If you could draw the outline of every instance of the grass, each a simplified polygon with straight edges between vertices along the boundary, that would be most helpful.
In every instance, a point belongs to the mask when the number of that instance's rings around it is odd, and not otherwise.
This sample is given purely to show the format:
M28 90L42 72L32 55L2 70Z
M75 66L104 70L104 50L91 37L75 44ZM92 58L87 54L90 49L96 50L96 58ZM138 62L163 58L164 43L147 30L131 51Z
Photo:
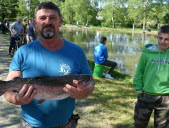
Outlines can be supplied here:
M134 103L136 100L136 95L131 82L132 78L128 78L130 76L121 74L117 71L115 71L115 73L111 75L116 78L112 80L110 79L99 78L95 78L96 83L95 88L95 89L92 95L85 99L78 99L76 103L77 107L76 109L76 113L80 114L81 118L81 120L79 120L79 123L78 128L133 128L133 117ZM94 65L91 60L89 63L92 70L93 70L93 65ZM149 128L153 127L152 125L152 121L151 121L149 126L147 127ZM105 69L108 70L108 68Z
M86 99L79 99L77 102L77 110L75 111L81 115L83 120L79 126L82 126L82 128L131 128L131 127L133 123L133 103L135 100L135 95L130 85L124 83L117 80L100 79L96 79L96 84L94 93L88 98Z

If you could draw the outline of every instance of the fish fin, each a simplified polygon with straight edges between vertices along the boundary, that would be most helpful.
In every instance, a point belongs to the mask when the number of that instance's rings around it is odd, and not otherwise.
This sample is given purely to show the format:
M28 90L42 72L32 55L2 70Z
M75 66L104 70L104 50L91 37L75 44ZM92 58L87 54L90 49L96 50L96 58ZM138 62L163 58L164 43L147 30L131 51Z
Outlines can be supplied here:
M35 79L40 80L52 80L56 78L56 76L52 76L42 75L43 76L39 76L35 77Z
M35 77L35 79L45 79L51 77L46 75L43 75Z

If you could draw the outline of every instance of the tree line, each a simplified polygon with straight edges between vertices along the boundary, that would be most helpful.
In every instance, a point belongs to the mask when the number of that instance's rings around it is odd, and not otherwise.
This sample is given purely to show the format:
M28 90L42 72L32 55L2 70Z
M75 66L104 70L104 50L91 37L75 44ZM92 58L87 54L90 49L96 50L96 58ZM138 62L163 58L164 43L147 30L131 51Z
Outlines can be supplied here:
M115 28L117 27L130 28L132 27L133 29L142 27L143 29L144 30L148 28L157 28L161 25L169 23L169 0L49 0L57 4L61 10L62 16L64 20L64 23L69 24L75 24L78 22L82 25L86 25L87 22L89 25L106 27ZM34 17L34 10L37 5L41 2L45 1L47 0L0 0L0 16L1 20L8 19L15 19L18 17L24 17L29 18L29 19Z

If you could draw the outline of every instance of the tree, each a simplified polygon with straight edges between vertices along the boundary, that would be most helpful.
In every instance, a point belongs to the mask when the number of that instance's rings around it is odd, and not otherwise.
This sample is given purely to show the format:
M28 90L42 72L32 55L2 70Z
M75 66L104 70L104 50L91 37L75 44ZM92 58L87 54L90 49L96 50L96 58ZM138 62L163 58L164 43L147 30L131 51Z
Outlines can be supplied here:
M147 13L149 10L149 5L148 0L138 0L140 1L136 0L130 0L128 4L128 16L133 22L133 31L135 28L135 24L139 24L140 22L140 20L143 25L143 31L145 31L146 18L148 17Z
M91 6L90 0L74 0L76 4L75 3L73 7L75 14L75 20L80 22L84 25L87 23L85 22L89 22L91 23L93 19L93 17L96 18L96 14L97 14L95 9Z
M34 16L34 11L36 7L40 2L37 0L36 1L32 0L18 0L18 6L17 10L18 10L17 16L20 17L24 17L30 19L32 19Z
M17 7L17 0L0 0L0 16L3 21L5 18L15 18L16 16L17 11L15 7Z
M29 3L29 10L28 8L29 12L29 19L30 19L34 17L35 9L40 2L37 0L29 0L28 5Z
M118 25L125 27L128 25L133 25L133 31L135 28L135 26L139 26L140 28L141 24L144 32L148 25L157 27L161 25L159 24L166 24L168 23L169 11L168 13L169 4L169 0L51 0L49 1L53 2L58 5L61 10L61 14L63 14L63 18L65 22L73 23L80 22L83 26L87 23L89 23L93 25L98 25L99 22L102 26L111 27L118 27ZM36 6L41 2L47 1L45 0L0 0L0 16L2 20L6 18L11 19L11 18L22 17L33 18L34 16L34 11ZM103 20L97 20L95 16L99 15L103 17Z
M71 24L74 20L74 13L75 13L73 9L74 2L73 1L75 0L67 0L66 2L62 2L61 5L61 10L64 21L70 23Z
M116 10L114 8L113 9L111 4L107 4L109 5L106 5L104 9L102 9L100 13L101 15L102 17L103 15L102 26L108 27L112 27L113 25L113 29L115 27L115 23L114 16Z
M169 13L167 13L164 17L164 24L169 24Z
M127 18L126 17L127 14L125 13L127 12L126 5L127 0L108 0L104 3L106 4L102 7L101 14L103 17L102 27L103 26L111 27L115 28L115 25L120 24L120 25L124 23Z
M62 2L65 2L65 0L50 0L50 2L52 2L56 4L57 6L61 6ZM41 3L42 2L46 2L46 0L37 0ZM33 1L35 0L31 0Z
M157 0L159 1L153 1L153 3L151 5L151 9L149 13L149 16L152 21L155 21L156 25L156 27L158 30L160 23L162 24L166 22L164 22L164 17L167 15L168 11L169 5L162 0Z
M17 12L18 17L28 17L29 15L29 3L28 2L30 1L22 0L18 0L18 9L17 7L18 12L18 14Z
M95 22L97 11L94 7L91 6L90 0L64 0L66 1L62 3L61 8L62 13L65 21L67 22L71 21L72 22L79 22L83 24L84 26L86 23L87 22L92 23L94 20Z

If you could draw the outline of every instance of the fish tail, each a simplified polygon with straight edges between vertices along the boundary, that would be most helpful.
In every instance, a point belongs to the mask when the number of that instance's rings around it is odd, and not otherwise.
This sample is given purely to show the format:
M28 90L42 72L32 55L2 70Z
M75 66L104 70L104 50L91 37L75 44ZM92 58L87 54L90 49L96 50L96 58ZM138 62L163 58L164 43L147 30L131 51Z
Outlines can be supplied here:
M6 91L6 81L1 81L0 79L0 96L4 94Z

